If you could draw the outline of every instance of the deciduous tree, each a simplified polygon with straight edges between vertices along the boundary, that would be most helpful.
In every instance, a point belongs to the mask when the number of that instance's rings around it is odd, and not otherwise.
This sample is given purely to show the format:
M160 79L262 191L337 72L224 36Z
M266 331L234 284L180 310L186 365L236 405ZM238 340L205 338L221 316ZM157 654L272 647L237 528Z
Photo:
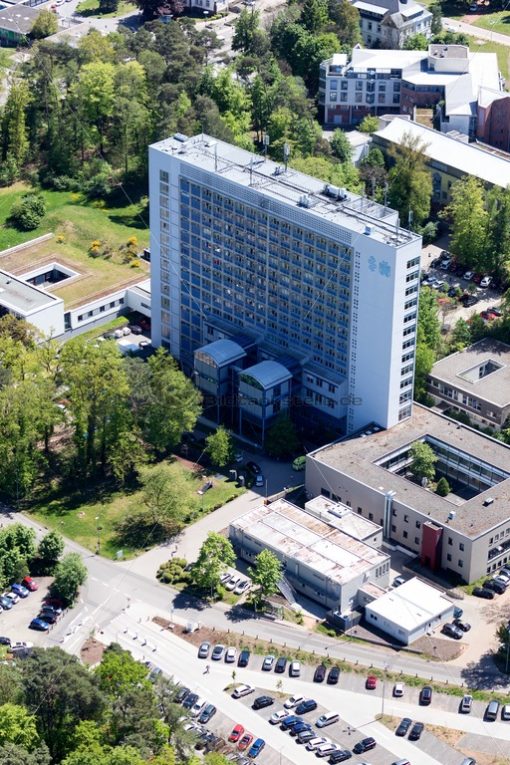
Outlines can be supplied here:
M342 162L350 162L352 158L352 147L344 131L337 129L334 132L330 142L334 156Z
M55 576L52 588L64 601L70 604L74 603L78 595L79 589L84 583L87 577L87 570L79 553L67 553L58 564L55 570Z
M258 588L255 594L258 605L266 598L275 594L278 590L278 585L282 577L282 564L275 554L266 548L256 556L254 566L248 570L253 582Z
M55 531L50 531L42 538L38 546L37 555L40 560L45 573L52 573L60 558L64 550L64 540L61 534Z
M197 587L205 590L210 591L211 595L217 590L220 584L220 576L222 572L226 568L235 564L236 557L230 540L220 534L214 532L210 532L200 548L199 556L193 566L192 571L192 577Z
M11 703L6 703L0 706L0 746L3 746L7 743L13 743L19 745L28 751L32 751L39 745L39 738L36 727L36 720L35 716L29 713L26 708L20 705Z
M432 180L429 172L425 164L425 153L426 145L421 139L404 132L400 145L391 151L394 160L394 164L389 173L389 204L399 212L401 224L406 227L414 228L419 227L429 215L432 193Z
M451 188L451 200L444 211L444 215L448 217L451 223L451 229L450 248L459 262L478 271L484 260L489 220L489 214L486 207L484 186L481 181L473 176L467 176L463 179L455 182Z
M30 32L30 37L33 39L42 39L54 34L58 31L58 20L56 14L49 10L42 10L34 23Z
M430 445L423 441L417 441L411 445L410 453L411 459L410 469L415 478L420 481L424 478L430 481L434 479L435 475L435 465L438 459Z
M213 464L219 467L223 467L233 460L233 444L231 435L224 426L220 425L215 432L206 437L206 450Z

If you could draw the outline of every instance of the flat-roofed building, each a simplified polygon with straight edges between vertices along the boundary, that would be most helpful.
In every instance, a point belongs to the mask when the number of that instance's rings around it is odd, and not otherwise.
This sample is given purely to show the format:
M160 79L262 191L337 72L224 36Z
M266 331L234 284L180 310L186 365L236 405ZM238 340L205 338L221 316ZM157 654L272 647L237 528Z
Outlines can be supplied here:
M46 336L55 336L64 333L64 305L62 299L43 290L36 286L16 277L8 272L0 271L0 314L9 313L30 323Z
M252 510L231 523L229 529L229 536L238 555L251 563L263 549L270 549L284 565L284 574L294 589L326 607L341 613L348 613L357 606L357 590L366 582L371 581L383 587L388 586L390 564L388 555L352 537L330 524L323 521L284 499L280 499Z
M438 405L446 411L451 410L469 415L470 421L479 426L499 429L504 426L510 414L510 346L497 340L485 338L465 349L445 357L434 364L428 378L428 391Z
M415 577L375 599L365 606L365 620L371 626L384 632L403 644L408 645L431 630L453 618L454 604L439 590L421 581Z
M355 513L348 507L340 502L329 499L321 495L305 502L305 510L312 515L333 526L348 535L373 547L381 547L383 539L382 527Z

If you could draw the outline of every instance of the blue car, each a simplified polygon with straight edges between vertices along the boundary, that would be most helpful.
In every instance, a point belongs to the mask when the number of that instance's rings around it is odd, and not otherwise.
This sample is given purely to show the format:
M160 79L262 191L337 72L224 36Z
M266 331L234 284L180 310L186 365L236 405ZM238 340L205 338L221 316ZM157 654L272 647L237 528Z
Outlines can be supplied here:
M253 743L251 747L248 752L248 757L252 758L256 758L258 756L265 746L265 741L261 738L257 738Z
M13 607L13 601L9 598L4 595L3 595L1 596L0 597L0 605L2 609L9 610Z
M50 629L50 625L42 619L36 616L30 623L29 628L34 630L41 631L47 631Z
M22 598L26 598L29 594L29 590L22 585L18 583L14 583L11 587L11 591L12 591Z

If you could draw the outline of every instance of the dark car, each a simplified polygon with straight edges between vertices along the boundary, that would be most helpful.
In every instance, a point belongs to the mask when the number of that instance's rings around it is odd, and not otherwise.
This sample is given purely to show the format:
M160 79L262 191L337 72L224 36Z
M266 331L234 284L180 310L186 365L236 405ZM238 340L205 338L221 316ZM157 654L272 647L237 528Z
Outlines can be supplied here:
M185 698L183 702L182 701L182 706L187 709L191 709L199 698L198 694L194 693L189 693Z
M212 704L207 704L200 713L198 717L198 722L204 724L208 723L212 717L216 714L217 708Z
M442 633L457 640L462 638L463 632L461 629L450 623L443 624L441 631Z
M503 594L506 590L505 586L501 583L496 581L493 579L486 579L483 584L483 588L491 590L498 594Z
M425 686L420 690L419 701L420 705L430 705L432 698L432 688L429 686Z
M182 704L187 696L190 694L190 689L185 687L182 687L177 690L174 700L174 702L178 704Z
M304 721L300 721L292 726L289 731L291 736L295 737L304 732L311 731L311 724Z
M262 473L261 469L259 465L253 461L249 461L246 466L250 472L254 473L256 475Z
M335 765L338 763L346 761L352 757L352 752L349 750L338 750L330 755L329 760L330 765Z
M257 697L253 702L252 708L256 710L264 708L270 706L275 703L272 697L265 695Z
M473 588L472 594L477 597L490 600L494 599L494 592L484 587L477 587L479 586Z
M39 618L43 620L49 624L54 624L58 621L58 617L54 612L50 611L42 610L39 614Z
M340 670L337 666L333 666L330 670L327 677L327 684L337 684L339 679L340 674Z
M478 302L478 298L473 295L463 295L459 300L463 303L464 307L470 307L474 305Z
M419 740L424 729L424 724L420 722L416 722L413 726L409 735L409 740L414 741Z
M250 651L246 650L242 650L240 653L238 660L238 666L241 667L247 667L249 662L250 656Z
M275 673L283 673L285 670L287 665L287 661L288 661L286 657L279 657L276 662L275 667L274 669Z
M307 699L299 704L294 710L296 714L300 715L305 714L316 709L317 707L317 702L313 699Z
M401 737L405 737L409 729L412 724L412 720L409 718L403 718L398 726L395 731L395 735Z
M460 620L454 620L454 625L461 630L466 633L466 632L470 631L471 627L472 626L468 623Z
M129 328L132 334L139 335L141 335L143 330L142 331L142 327L138 325L129 325Z
M301 744L305 744L317 735L315 731L308 728L304 729L298 734L296 743Z
M49 623L42 619L36 616L30 623L28 628L39 631L48 631L50 627Z
M313 681L319 683L324 681L326 674L326 667L323 665L319 665L316 669L314 674Z
M4 645L9 646L11 645L11 641L10 638L2 636L0 636L0 645Z
M301 722L300 718L294 715L289 715L289 716L285 718L282 722L279 728L283 731L289 730L293 725L299 723L297 722Z
M376 742L373 737L368 737L363 739L356 744L353 748L353 752L356 754L361 754L371 750L375 748Z
M13 606L13 601L9 598L7 597L2 595L1 597L0 595L0 605L3 609L8 610L10 610Z

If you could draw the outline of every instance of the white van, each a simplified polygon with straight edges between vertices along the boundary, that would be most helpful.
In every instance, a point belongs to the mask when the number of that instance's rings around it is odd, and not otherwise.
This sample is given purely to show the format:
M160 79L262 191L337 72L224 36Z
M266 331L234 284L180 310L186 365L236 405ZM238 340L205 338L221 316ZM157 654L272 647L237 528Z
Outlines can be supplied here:
M292 677L300 677L301 668L300 667L300 662L296 661L292 661L289 668L289 676Z
M321 728L326 727L338 721L339 719L339 713L330 712L322 715L317 719L316 724L317 728Z

